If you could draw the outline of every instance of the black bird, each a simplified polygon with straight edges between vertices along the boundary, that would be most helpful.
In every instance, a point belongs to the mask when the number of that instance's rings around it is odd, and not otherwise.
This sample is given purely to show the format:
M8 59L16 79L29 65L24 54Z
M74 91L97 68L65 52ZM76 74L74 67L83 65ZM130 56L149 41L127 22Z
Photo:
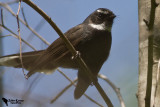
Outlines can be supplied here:
M6 98L2 98L3 102L7 105L5 106L8 106L8 100Z
M65 33L65 35L69 40L75 48L76 50L80 52L81 56L95 77L97 78L97 75L101 68L103 64L107 59L109 55L110 51L112 38L111 35L111 31L114 18L116 17L113 12L108 9L103 8L99 8L89 15L84 21L84 22L72 28ZM22 55L23 65L25 69L29 71L27 75L27 78L31 77L30 76L36 72L47 73L51 73L58 67L77 69L78 69L78 82L74 94L75 99L79 99L84 93L92 82L76 62L77 61L71 59L72 55L61 38L59 38L56 40L45 50L36 51L23 53ZM0 57L0 66L9 66L17 68L22 68L22 67L19 54L14 54L12 55L11 55Z

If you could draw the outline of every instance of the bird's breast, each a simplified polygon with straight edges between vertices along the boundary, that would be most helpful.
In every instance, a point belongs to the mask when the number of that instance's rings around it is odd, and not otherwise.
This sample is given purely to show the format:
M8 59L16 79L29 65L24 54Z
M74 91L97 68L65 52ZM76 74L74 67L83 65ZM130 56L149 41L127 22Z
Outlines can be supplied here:
M78 50L81 52L81 55L83 59L88 66L102 66L104 62L105 62L109 55L111 46L111 33L109 32L100 32L97 31L93 32L85 37L85 41L82 43L81 44Z

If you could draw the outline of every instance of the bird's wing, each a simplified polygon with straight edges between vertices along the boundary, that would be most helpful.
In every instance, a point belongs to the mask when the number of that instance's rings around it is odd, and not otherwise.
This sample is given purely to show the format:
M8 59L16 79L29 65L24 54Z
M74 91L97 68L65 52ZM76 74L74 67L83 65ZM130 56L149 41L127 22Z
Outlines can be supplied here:
M61 65L57 65L60 60L64 58L64 56L69 55L67 54L72 55L68 49L67 48L64 42L61 38L59 38L53 42L44 52L36 61L31 64L35 66L33 67L28 71L30 71L27 75L28 77L32 75L33 73L37 72L41 72L41 70L47 70L43 72L46 73L50 73L58 67ZM69 40L75 48L76 48L79 43L80 43L83 38L83 26L84 25L80 24L66 32L65 35Z

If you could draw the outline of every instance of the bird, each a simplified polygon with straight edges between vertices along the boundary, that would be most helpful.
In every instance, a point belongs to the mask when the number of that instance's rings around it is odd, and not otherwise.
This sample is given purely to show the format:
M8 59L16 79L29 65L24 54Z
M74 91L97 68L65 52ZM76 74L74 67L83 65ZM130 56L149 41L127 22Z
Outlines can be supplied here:
M94 11L81 23L74 27L70 29L65 33L64 34L68 39L76 50L78 52L79 52L81 57L91 71L94 77L97 79L97 76L102 66L106 60L107 60L110 53L112 41L112 36L111 32L113 23L116 16L112 11L106 8L99 8ZM74 97L75 99L79 99L85 92L90 85L92 85L92 82L89 77L83 70L76 61L75 59L72 59L72 54L68 49L62 39L63 38L58 38L46 49L44 50L34 51L22 53L22 58L23 68L29 71L27 75L25 76L28 78L36 72L49 74L55 71L58 67L65 68L69 68L78 70L78 79L76 87L74 93ZM13 55L4 56L0 57L0 66L5 66L18 68L22 68L22 66L19 54L11 54Z

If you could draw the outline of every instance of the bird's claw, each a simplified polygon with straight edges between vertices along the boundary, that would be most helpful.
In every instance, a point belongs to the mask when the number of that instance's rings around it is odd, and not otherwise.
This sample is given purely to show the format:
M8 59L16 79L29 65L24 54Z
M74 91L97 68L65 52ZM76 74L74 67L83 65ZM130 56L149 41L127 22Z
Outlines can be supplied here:
M96 76L93 77L94 83L93 80L90 85L93 86L95 81L96 82L98 82L98 80Z
M25 77L28 81L29 76L27 75L25 75Z
M93 86L94 84L92 81L90 85Z
M76 55L72 56L71 58L72 60L78 58L76 57L80 57L80 55L81 55L79 51L76 51Z

